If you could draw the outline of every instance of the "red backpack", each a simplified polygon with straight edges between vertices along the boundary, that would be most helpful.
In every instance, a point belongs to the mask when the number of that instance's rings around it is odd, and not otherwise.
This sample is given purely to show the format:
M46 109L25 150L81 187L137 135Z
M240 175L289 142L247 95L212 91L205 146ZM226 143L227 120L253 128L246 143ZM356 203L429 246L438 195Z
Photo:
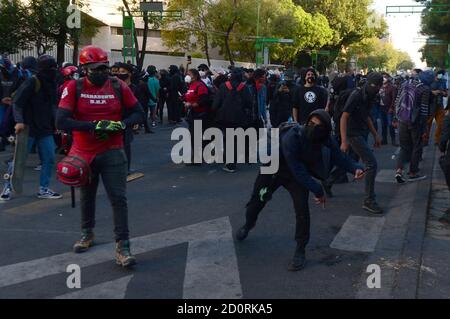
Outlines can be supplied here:
M62 183L69 186L74 187L81 187L89 184L91 180L91 172L90 165L86 161L79 157L75 156L67 156L59 162L57 166L57 179Z

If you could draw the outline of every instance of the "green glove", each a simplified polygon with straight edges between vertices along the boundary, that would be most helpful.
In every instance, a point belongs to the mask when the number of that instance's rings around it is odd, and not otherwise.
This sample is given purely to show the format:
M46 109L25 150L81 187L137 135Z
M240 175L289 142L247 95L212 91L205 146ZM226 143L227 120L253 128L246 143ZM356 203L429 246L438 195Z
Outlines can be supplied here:
M125 130L126 126L123 122L117 121L101 120L96 123L95 131L98 132L115 132Z

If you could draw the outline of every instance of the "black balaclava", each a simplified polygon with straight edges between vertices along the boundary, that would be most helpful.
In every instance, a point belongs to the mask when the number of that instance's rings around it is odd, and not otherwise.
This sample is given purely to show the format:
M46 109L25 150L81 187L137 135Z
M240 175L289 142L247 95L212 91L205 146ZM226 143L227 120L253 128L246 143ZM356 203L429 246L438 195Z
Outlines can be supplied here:
M367 83L365 84L365 88L366 92L370 98L374 98L379 92L379 90L381 87L383 83L383 75L377 72L371 72L367 77Z
M328 113L324 110L316 110L311 113L308 118L307 124L305 128L306 137L314 144L322 144L329 140L332 129L331 119ZM322 125L310 125L309 123L310 119L314 116L320 118Z
M37 74L39 79L43 81L51 83L56 81L57 69L57 65L56 61L52 56L46 55L41 55L37 60L37 67L38 71Z

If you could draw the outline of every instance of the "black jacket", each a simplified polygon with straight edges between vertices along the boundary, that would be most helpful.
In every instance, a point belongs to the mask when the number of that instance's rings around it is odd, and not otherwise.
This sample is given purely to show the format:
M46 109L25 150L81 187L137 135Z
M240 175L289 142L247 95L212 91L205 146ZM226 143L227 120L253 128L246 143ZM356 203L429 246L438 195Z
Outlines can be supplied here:
M280 83L274 91L274 94L269 108L270 114L271 123L273 127L278 127L282 123L287 121L292 115L292 109L294 93L298 87L293 80L287 83L288 92L284 91L280 91L281 85Z
M216 121L220 126L227 127L247 127L249 124L249 119L248 114L251 112L253 100L250 91L247 86L244 86L242 90L236 91L240 84L231 82L233 88L232 92L227 88L226 84L222 84L215 96L212 110L216 112Z
M16 92L13 101L14 118L16 123L23 123L30 126L30 136L37 138L53 135L55 130L55 117L57 105L56 106L57 96L56 83L48 83L39 79L39 74L38 76L27 79L19 88Z

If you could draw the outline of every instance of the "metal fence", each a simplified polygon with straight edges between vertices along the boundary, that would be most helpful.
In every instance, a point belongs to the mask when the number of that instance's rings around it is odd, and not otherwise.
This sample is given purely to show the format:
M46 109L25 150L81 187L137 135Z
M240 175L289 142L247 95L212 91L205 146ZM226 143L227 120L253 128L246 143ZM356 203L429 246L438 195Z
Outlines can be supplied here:
M18 53L8 55L8 56L13 63L17 63L23 60L24 57L31 56L38 57L38 53L36 48L32 48L25 50L21 50L20 49ZM73 58L73 49L69 47L65 46L65 57L64 61L72 63L73 61L72 56ZM49 50L44 54L52 55L56 60L57 54L57 49L55 45L54 47Z

